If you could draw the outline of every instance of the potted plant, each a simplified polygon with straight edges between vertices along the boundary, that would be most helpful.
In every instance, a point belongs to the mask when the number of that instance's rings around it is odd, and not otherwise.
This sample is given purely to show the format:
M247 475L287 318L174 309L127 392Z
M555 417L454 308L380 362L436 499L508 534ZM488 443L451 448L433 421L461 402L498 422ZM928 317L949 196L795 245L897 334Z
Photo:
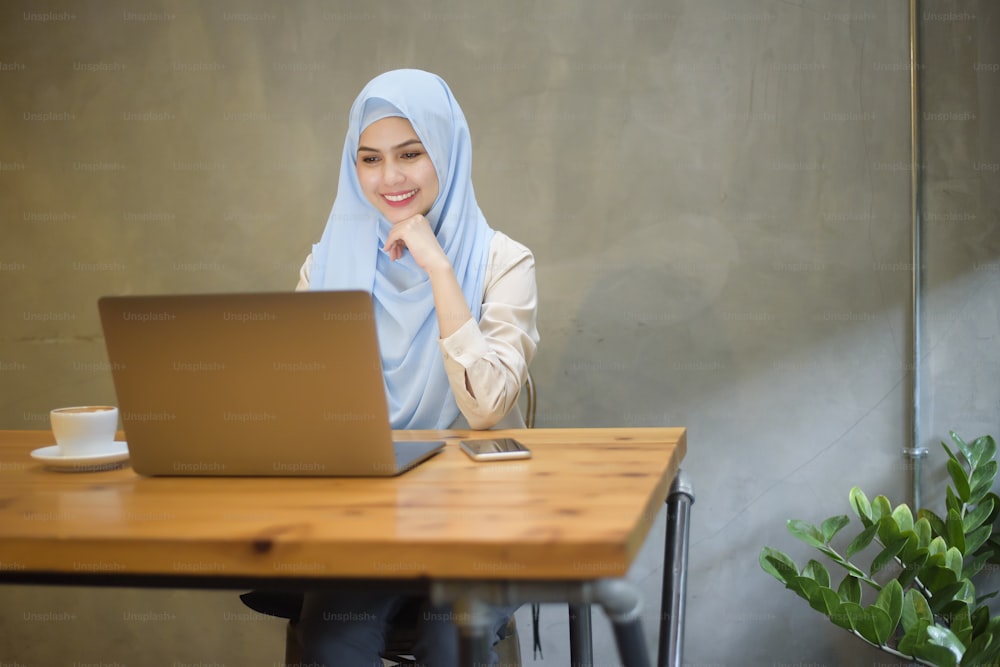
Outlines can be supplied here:
M828 568L813 558L800 569L786 553L764 546L758 559L762 568L838 626L888 653L925 665L940 667L1000 665L1000 616L993 616L984 602L998 592L978 593L974 581L987 563L1000 563L1000 536L993 535L993 525L1000 510L1000 498L991 490L998 470L996 444L992 436L983 436L968 444L953 432L949 433L958 453L943 442L950 482L946 492L944 518L923 507L915 513L906 503L893 507L882 494L870 501L857 486L850 490L849 503L862 524L860 532L848 543L842 554L831 545L834 538L851 522L847 515L830 517L817 526L802 520L789 520L787 526L792 535L820 552L845 572L835 589ZM875 553L867 568L858 565L855 556Z

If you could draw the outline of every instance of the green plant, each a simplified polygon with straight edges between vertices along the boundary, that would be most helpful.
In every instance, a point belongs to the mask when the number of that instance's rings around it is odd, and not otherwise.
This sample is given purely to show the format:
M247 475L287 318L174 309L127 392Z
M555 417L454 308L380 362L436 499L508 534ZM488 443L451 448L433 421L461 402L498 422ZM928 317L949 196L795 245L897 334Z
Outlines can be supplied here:
M828 518L818 527L802 520L789 520L786 527L796 538L813 547L846 572L834 590L829 572L823 564L811 558L801 570L786 553L764 546L759 557L760 566L839 627L888 652L921 664L942 667L1000 665L1000 616L992 616L984 601L996 595L996 591L978 596L973 579L989 563L1000 563L1000 536L993 534L993 525L1000 510L1000 497L991 491L998 469L996 444L992 436L983 436L968 444L951 431L958 455L945 442L941 443L948 455L947 468L951 482L946 491L944 519L927 509L919 509L916 516L905 503L893 507L884 495L870 501L858 487L851 488L849 501L863 527L846 547L842 556L830 543L851 520L845 514ZM878 550L867 569L858 566L851 558L877 546Z

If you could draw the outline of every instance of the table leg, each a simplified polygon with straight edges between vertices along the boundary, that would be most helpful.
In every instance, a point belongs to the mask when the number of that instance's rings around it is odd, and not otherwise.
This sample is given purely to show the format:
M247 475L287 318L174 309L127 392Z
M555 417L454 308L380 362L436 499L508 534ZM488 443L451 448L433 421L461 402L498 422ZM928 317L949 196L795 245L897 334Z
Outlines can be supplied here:
M570 667L593 667L592 629L591 622L591 610L589 604L569 604Z
M573 629L571 657L575 667L593 656L587 655L589 630L589 604L600 604L613 626L622 667L650 667L651 663L646 647L641 619L642 595L635 583L623 578L578 582L511 581L483 582L452 580L431 581L430 596L434 604L452 603L460 642L460 664L464 667L480 667L488 663L490 631L492 627L492 604L511 605L533 600L540 602L568 601L575 613L570 620Z
M684 472L680 469L673 482L667 500L668 511L666 526L663 584L660 620L658 667L681 667L682 663L688 554L689 520L690 508L694 501L693 487Z
M459 665L466 667L481 667L489 664L490 656L490 633L493 625L492 616L492 611L489 605L471 595L464 595L457 598L453 605L454 622L458 628L459 634Z

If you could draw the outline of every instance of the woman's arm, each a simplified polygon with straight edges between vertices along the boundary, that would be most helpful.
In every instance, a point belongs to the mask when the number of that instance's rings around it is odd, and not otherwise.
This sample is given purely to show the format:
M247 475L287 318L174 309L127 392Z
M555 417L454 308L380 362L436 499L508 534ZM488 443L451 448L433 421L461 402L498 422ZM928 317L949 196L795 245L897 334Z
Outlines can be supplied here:
M469 317L450 336L442 336L440 344L448 377L459 408L473 429L491 428L513 409L527 374L527 368L536 350L539 337L536 325L537 295L534 258L527 248L499 232L494 237L491 247L480 321L476 323Z
M439 301L439 286L432 281L439 325L443 329L439 343L450 385L460 410L472 429L488 429L495 425L512 410L527 375L527 368L534 355L539 339L536 323L537 295L534 259L529 249L497 231L491 244L480 321L475 323L459 288L457 295ZM308 290L312 259L311 254L302 266L297 290ZM458 283L451 271L451 278L457 289ZM456 297L462 303L454 304Z

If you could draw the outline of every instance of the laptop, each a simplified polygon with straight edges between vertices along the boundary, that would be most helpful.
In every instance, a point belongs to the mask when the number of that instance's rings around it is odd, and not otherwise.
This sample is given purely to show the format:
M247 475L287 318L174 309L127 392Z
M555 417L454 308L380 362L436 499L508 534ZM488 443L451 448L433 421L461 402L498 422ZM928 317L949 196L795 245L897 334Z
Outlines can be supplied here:
M126 296L100 297L98 304L118 404L133 469L141 475L222 476L393 476L403 473L442 450L443 441L393 441L389 419L371 295L363 291L292 292Z

